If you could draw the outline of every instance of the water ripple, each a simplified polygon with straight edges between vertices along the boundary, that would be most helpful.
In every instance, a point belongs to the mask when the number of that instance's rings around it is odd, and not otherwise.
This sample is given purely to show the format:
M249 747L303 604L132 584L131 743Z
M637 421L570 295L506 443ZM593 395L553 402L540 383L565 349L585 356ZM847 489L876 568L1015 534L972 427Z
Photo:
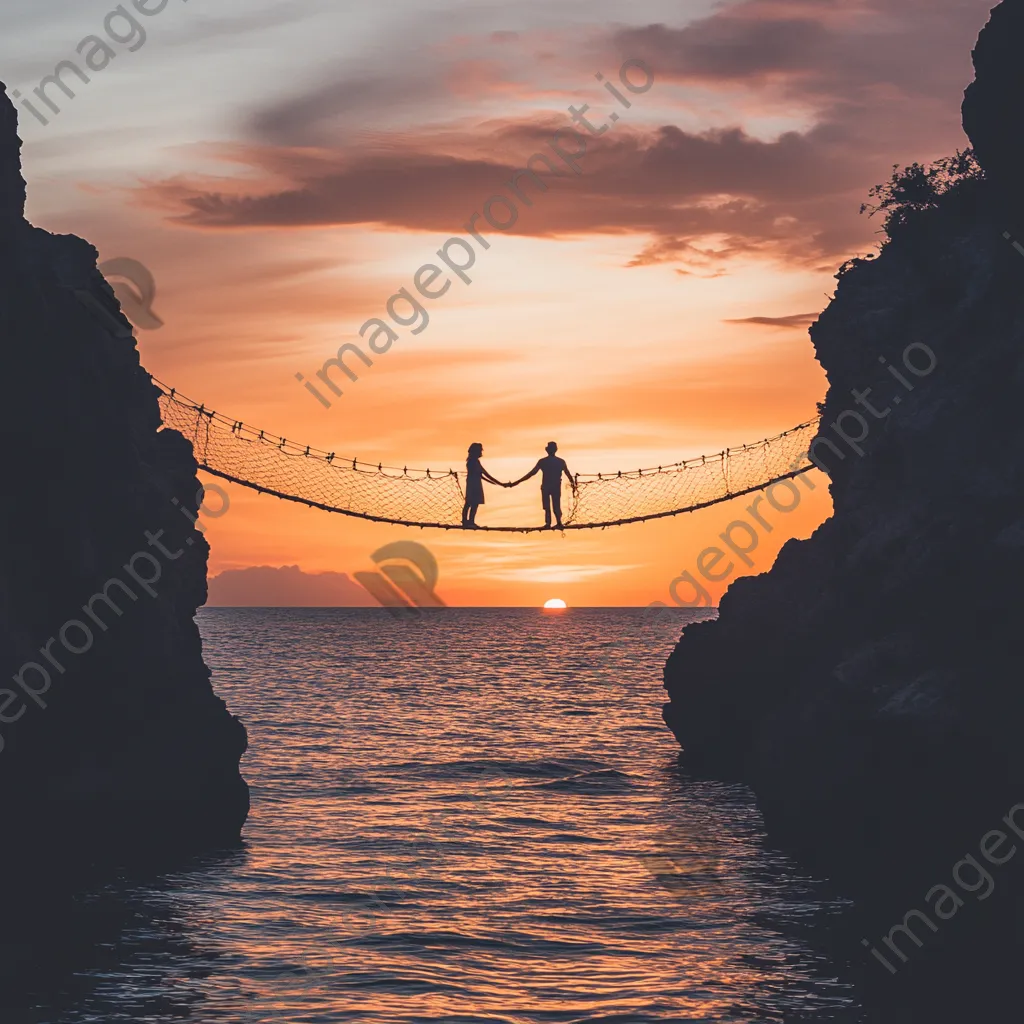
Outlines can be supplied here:
M76 937L50 974L5 985L3 1018L36 1024L143 1021L431 1024L662 1024L679 1020L752 1023L829 1019L852 1004L836 970L786 924L831 919L841 907L766 844L751 794L739 787L684 779L676 766L678 747L660 723L661 667L679 625L645 629L642 611L574 611L554 617L527 610L450 610L416 620L396 620L381 610L205 610L200 618L215 687L251 731L243 770L252 785L253 809L241 849L205 858L153 879L118 879L72 901L59 931Z

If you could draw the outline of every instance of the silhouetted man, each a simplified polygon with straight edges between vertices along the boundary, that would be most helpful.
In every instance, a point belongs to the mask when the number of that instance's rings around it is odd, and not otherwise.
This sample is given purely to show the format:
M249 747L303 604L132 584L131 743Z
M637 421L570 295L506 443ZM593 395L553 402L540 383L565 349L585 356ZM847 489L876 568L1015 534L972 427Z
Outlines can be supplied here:
M546 445L547 456L540 459L532 470L523 477L506 486L516 486L540 472L542 476L541 494L545 517L545 527L550 529L552 513L554 513L557 528L562 528L561 495L561 479L563 472L575 492L576 486L564 460L556 456L557 444L552 441Z

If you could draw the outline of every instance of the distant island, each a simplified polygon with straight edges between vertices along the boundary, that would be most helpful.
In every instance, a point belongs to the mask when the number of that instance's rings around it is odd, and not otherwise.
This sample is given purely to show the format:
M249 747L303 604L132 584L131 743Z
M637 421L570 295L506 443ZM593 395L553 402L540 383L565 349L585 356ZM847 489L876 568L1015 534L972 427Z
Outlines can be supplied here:
M296 565L278 567L258 566L223 571L209 580L207 607L381 607L368 592L347 574L336 572L308 573Z

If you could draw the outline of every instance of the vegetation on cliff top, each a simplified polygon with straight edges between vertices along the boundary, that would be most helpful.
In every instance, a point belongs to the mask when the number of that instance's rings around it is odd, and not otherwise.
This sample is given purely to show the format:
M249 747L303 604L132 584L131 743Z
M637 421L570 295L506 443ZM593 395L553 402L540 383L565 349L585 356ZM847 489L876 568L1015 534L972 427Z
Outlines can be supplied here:
M869 216L885 212L884 230L889 239L908 227L919 214L939 207L946 199L958 198L975 189L977 183L984 178L984 173L971 148L926 166L916 162L900 170L899 164L893 166L893 173L887 182L874 186L868 195L879 202L875 204L866 203L861 206L860 213L869 212Z
M971 211L985 179L985 174L972 149L968 148L926 166L917 162L903 168L895 164L889 180L870 189L869 196L877 202L861 204L860 212L874 216L880 213L885 214L882 232L886 236L879 248L884 250L887 244L899 237L909 235L926 215L942 208L947 209L956 206ZM856 257L846 261L836 273L837 279L873 261L876 253L864 257Z

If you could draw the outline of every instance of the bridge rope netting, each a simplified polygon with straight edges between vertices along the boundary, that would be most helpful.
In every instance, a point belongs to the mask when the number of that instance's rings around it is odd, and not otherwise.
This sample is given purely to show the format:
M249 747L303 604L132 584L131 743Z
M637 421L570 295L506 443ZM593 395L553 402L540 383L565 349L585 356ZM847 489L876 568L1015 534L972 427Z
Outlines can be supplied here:
M328 511L389 524L461 530L464 491L457 471L385 467L302 445L223 416L188 399L154 378L164 427L178 431L191 442L200 468L215 476L278 497ZM819 424L813 419L776 436L736 448L667 465L624 472L578 475L564 518L565 529L603 528L682 514L748 494L813 468L807 454ZM543 529L538 526L478 526L482 530L525 533Z

